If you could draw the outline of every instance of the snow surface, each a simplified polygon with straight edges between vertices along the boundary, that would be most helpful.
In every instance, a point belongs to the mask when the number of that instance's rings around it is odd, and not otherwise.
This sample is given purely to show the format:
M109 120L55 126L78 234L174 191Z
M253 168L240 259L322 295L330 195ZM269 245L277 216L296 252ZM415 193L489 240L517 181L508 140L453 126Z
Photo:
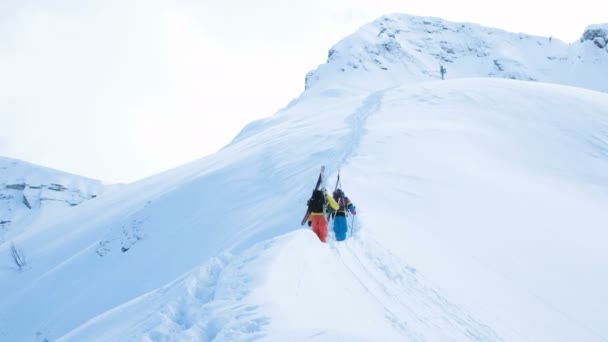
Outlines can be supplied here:
M103 184L99 181L46 168L10 158L0 157L0 245L23 232L36 220L46 222L56 216L60 217L66 215L67 209L95 197L110 187Z
M319 68L324 78L275 116L249 124L231 143L216 154L103 195L73 208L63 220L34 224L14 240L27 253L31 268L23 272L3 271L0 278L0 341L287 341L472 341L608 341L608 255L605 219L608 190L608 93L556 84L484 77L400 82L387 74L373 72L350 75L352 82L343 80L343 72L328 65ZM327 166L326 188L332 189L339 168L344 190L357 206L353 235L347 241L322 244L309 229L298 225L321 164ZM599 89L594 77L586 88ZM8 255L7 244L0 246L0 255Z

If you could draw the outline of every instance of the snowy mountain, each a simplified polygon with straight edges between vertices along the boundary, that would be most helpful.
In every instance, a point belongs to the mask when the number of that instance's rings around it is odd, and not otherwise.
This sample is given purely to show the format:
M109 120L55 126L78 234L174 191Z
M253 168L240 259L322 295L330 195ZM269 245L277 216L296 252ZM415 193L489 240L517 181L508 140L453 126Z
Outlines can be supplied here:
M0 270L0 339L10 341L411 341L608 341L608 255L605 216L608 199L608 100L605 83L589 73L606 75L607 63L593 37L569 46L555 40L540 50L532 37L520 39L528 47L507 49L515 35L468 24L456 33L458 25L433 19L394 15L384 17L334 46L330 61L308 76L308 89L286 108L270 118L251 123L227 146L215 154L170 171L127 186L70 209L70 215L48 222L35 222L14 240L28 256L28 270ZM357 206L358 216L349 217L352 235L344 242L320 243L314 233L299 224L321 165L326 165L326 188L332 189L339 169L345 192ZM426 58L365 51L386 37L373 30L383 26L419 32L408 37L394 31L402 50L410 47L404 39L425 39L416 21L428 26L428 37L449 40L452 50L481 32L492 32L492 42L479 57L456 49L445 82L431 73L438 67L429 42ZM540 61L541 51L552 53L574 51L578 45L585 61ZM499 55L522 64L505 63L504 74L488 74ZM535 77L535 82L510 79L515 71ZM424 21L442 23L449 29L436 33ZM10 264L6 243L0 249ZM359 67L341 69L349 60ZM599 63L587 62L596 51ZM578 76L566 73L568 62ZM564 66L543 70L552 62Z
M449 22L438 18L394 14L385 16L374 22L364 26L356 33L340 42L330 49L327 63L307 75L305 87L310 88L323 81L335 84L337 80L350 85L369 86L370 76L374 78L373 87L381 83L387 87L409 82L429 81L441 79L440 68L442 64L447 70L446 78L479 77L495 77L565 84L608 92L608 86L604 72L608 67L608 47L606 47L608 24L588 26L580 41L568 45L551 37L540 37L507 32L474 24Z
M22 232L30 225L39 220L44 222L54 215L65 215L67 208L75 206L94 197L104 189L100 181L93 180L34 165L13 159L0 157L0 245Z

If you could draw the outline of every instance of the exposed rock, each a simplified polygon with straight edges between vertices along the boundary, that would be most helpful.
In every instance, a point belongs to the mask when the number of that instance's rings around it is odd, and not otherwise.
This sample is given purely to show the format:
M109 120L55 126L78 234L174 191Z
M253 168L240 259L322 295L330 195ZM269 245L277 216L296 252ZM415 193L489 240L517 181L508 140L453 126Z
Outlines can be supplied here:
M606 38L608 34L606 29L604 28L589 28L587 29L586 29L582 36L580 40L582 42L586 40L590 40L593 41L596 37Z
M607 40L603 37L597 37L592 41L596 44L595 45L601 48L605 48L607 44L606 41Z
M25 184L10 184L5 186L5 189L18 190L24 190L25 188Z
M305 79L305 89L309 89L315 81L319 80L319 77L313 72L308 72Z
M588 27L584 32L580 40L580 42L588 41L592 41L596 46L602 49L607 48L608 43L608 24L603 25L593 25Z
M32 207L28 200L27 201L27 197L25 196L23 196L23 200L22 201L24 205L30 209L32 209Z
M68 188L60 184L53 184L55 183L51 184L48 187L49 190L58 191L64 191L68 190Z

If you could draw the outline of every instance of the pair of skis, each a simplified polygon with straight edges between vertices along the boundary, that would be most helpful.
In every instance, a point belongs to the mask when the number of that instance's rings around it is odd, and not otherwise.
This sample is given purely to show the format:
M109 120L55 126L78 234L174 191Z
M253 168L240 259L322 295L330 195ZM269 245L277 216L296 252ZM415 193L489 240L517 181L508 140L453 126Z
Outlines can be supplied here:
M321 168L317 182L315 186L315 190L319 190L319 188L323 182L325 168L324 164ZM306 213L301 222L301 225L305 225L308 220L309 215L310 217L311 211L310 206L309 208L308 206Z
M352 215L351 223L349 227L347 224L348 231L350 231L350 236L352 239L354 228L354 215ZM334 193L339 187L341 188L342 186L340 182L340 170L338 170L337 178L334 190ZM348 214L348 212L347 208L344 208L345 212L345 214ZM339 205L346 205L346 203L339 203ZM345 199L341 198L340 197L340 201L342 201ZM335 220L335 216L334 219ZM334 222L335 225L335 221Z
M338 170L337 178L335 187L334 188L334 194L336 190L337 190L340 183L340 170ZM330 208L330 210L328 210L327 216L326 218L329 223L330 217L332 217L333 209ZM339 203L338 203L339 205L341 204Z

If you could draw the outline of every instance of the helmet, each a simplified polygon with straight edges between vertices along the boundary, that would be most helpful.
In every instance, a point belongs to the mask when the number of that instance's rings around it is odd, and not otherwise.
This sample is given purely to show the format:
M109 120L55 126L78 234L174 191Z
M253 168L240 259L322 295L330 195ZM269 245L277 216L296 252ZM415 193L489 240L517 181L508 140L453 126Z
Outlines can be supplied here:
M333 196L337 198L338 197L342 197L344 194L342 190L338 188L339 189L337 189L333 192Z

